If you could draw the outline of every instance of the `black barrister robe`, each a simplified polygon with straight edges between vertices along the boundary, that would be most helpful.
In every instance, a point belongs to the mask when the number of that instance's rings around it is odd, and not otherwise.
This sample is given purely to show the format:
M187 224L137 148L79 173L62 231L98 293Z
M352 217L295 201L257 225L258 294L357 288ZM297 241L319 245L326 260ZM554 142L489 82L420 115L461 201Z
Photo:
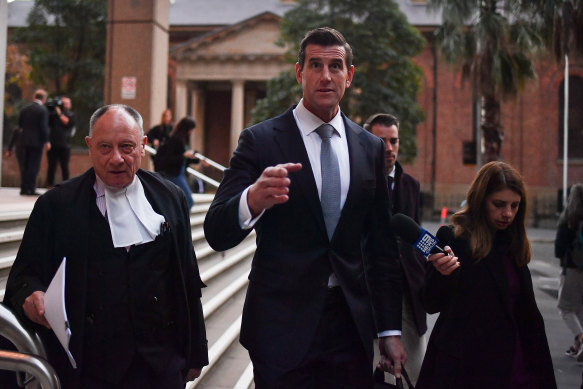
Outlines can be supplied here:
M49 360L57 370L62 380L74 386L84 365L83 350L86 319L87 274L89 253L92 237L92 227L88 222L97 207L94 188L95 174L92 168L82 175L54 188L38 199L28 222L18 254L8 279L4 303L12 308L18 316L41 334L49 351ZM192 243L190 225L185 196L179 188L155 174L139 169L138 174L146 195L154 210L164 216L169 225L172 238L172 272L175 285L176 327L179 343L183 347L179 352L181 357L185 359L187 368L201 367L208 364L206 335L200 300L203 284L200 278ZM60 345L52 332L29 321L22 311L23 300L36 290L46 290L63 257L67 257L65 301L72 335L70 343L70 349L78 365L78 369L72 369ZM109 357L115 359L117 350L111 350Z

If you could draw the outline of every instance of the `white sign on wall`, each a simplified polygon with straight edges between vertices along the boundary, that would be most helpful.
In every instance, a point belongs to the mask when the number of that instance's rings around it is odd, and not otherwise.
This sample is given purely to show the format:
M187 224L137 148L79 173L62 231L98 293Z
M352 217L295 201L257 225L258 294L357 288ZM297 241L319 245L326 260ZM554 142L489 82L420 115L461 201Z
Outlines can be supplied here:
M137 82L136 77L134 77L124 76L123 78L122 76L121 97L123 99L135 99L136 97L136 86Z

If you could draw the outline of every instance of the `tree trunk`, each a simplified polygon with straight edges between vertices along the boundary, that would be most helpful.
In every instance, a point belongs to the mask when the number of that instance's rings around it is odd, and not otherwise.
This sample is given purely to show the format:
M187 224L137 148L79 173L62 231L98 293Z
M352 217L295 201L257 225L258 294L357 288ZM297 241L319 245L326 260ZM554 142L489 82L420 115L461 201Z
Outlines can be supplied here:
M482 161L485 163L498 160L500 159L501 148L504 135L502 127L500 123L500 103L494 96L483 96L482 119L482 123L481 127L483 135L483 143L484 145Z

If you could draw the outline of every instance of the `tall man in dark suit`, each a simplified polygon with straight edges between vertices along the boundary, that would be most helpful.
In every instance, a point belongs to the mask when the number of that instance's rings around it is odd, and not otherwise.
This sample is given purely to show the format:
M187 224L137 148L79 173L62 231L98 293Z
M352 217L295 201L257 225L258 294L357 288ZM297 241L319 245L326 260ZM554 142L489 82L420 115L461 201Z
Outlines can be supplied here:
M257 233L257 248L253 261L244 309L240 341L248 350L254 366L256 388L368 388L372 386L372 341L376 331L381 338L380 347L383 368L399 373L406 358L400 339L402 294L396 242L385 238L390 234L388 200L384 163L384 147L381 141L351 121L340 112L339 103L353 79L352 50L340 32L329 28L319 28L308 33L301 42L295 76L303 89L303 99L282 115L244 130L205 221L205 236L214 249L225 250L237 245L254 227Z
M19 126L23 129L22 133L23 161L23 168L21 172L21 195L39 195L36 191L36 180L40 167L42 156L43 147L50 151L48 122L49 118L49 114L48 109L43 105L46 101L47 95L46 91L40 89L34 92L34 101L25 107L21 112L19 118Z
M64 388L104 389L123 388L157 389L166 388L183 389L185 380L193 380L208 362L206 337L200 298L202 285L192 244L186 197L178 187L156 174L139 169L147 138L143 135L142 119L138 112L128 106L110 105L98 109L91 118L89 135L86 140L94 168L52 189L38 199L28 222L18 254L8 279L4 303L12 307L20 318L36 326L47 346L50 362L56 369ZM64 257L66 258L65 302L72 334L69 346L78 368L73 369L47 322L44 307L45 291Z
M411 245L399 240L400 263L403 273L404 287L402 339L407 355L407 371L414 384L417 380L426 349L425 333L427 329L426 314L421 302L421 288L424 283L426 259L415 250ZM385 143L385 164L389 186L389 191L392 207L392 214L399 213L405 214L413 219L419 224L421 217L420 206L421 200L419 183L416 179L404 172L402 167L397 160L399 148L399 121L394 115L380 113L371 116L363 127L382 139Z

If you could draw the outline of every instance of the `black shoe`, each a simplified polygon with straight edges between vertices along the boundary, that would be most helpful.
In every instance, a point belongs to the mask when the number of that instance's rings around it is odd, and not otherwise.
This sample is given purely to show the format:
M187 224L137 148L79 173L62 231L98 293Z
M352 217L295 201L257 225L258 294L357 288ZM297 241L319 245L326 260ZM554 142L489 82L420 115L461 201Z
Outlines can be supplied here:
M570 348L565 351L565 355L572 358L577 358L578 350L573 347L575 346L571 346Z
M34 191L21 191L20 194L26 196L40 196L41 194L40 192Z

